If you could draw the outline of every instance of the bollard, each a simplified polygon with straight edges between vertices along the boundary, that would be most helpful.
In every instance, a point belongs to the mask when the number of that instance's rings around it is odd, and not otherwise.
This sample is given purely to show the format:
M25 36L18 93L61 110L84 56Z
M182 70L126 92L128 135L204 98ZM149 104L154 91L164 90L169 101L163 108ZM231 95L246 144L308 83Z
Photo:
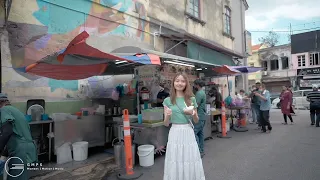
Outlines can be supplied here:
M221 135L219 135L216 137L223 138L231 138L231 137L227 135L226 122L226 112L225 105L224 101L222 101L221 114Z
M122 179L126 180L131 179L137 179L142 176L142 173L134 172L133 170L133 166L132 147L132 143L130 131L130 127L129 114L128 109L124 109L123 112L124 117L123 124L124 134L125 152L125 159L126 169L125 173L119 174L118 175L118 179Z

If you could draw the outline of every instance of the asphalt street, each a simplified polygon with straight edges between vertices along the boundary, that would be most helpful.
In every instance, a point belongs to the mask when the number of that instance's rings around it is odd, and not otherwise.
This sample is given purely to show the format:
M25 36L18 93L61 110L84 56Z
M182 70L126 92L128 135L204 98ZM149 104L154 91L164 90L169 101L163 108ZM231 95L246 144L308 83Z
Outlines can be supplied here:
M250 130L247 132L230 132L231 139L222 139L216 138L205 142L205 155L203 159L203 163L207 180L320 180L320 128L310 127L309 112L305 110L301 110L297 111L297 116L293 116L295 123L294 125L282 125L283 119L280 110L272 110L271 115L271 122L273 126L273 131L269 134L264 134L255 129L257 125L249 125ZM143 176L138 180L162 180L163 176L164 157L159 157L155 159L155 164L151 167L147 168L143 168L136 165L134 170L143 172ZM116 179L116 173L105 179L112 180Z

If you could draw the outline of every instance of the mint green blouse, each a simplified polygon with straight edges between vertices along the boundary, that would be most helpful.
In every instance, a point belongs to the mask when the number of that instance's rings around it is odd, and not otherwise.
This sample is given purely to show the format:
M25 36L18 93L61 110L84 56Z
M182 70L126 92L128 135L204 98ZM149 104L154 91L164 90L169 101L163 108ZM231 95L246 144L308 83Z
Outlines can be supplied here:
M172 110L172 114L170 120L171 123L174 124L188 124L189 122L186 118L184 114L183 109L187 107L186 106L185 99L182 97L177 97L176 99L176 103L174 106L171 102L170 97L168 97L163 101L163 105L166 106ZM196 108L198 107L195 97L191 97L192 107L193 105L195 109ZM191 118L190 114L189 116L188 114L187 117ZM180 110L178 107L178 106L181 108L182 112Z

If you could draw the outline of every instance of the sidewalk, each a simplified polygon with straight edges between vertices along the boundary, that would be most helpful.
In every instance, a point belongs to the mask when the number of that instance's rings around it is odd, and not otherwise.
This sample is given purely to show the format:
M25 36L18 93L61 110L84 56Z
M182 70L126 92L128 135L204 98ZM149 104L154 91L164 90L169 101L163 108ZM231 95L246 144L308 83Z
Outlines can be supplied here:
M83 165L78 165L68 168L64 168L64 170L58 171L54 171L47 174L39 174L34 176L29 179L33 180L69 180L73 179L82 180L98 180L102 179L109 174L113 173L117 168L117 167L114 162L114 158L112 157L107 157L102 160L98 161L92 161Z

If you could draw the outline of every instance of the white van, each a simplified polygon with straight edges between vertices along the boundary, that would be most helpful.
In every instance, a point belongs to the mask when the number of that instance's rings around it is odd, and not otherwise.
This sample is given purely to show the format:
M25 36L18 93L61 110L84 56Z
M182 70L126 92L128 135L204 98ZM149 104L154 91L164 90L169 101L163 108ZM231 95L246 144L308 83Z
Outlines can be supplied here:
M298 109L309 109L309 103L306 98L308 94L308 93L312 92L312 89L308 90L302 90L294 91L293 94L293 105ZM280 98L278 97L272 101L272 108L280 108Z

